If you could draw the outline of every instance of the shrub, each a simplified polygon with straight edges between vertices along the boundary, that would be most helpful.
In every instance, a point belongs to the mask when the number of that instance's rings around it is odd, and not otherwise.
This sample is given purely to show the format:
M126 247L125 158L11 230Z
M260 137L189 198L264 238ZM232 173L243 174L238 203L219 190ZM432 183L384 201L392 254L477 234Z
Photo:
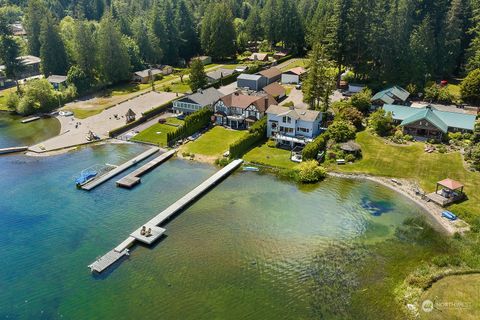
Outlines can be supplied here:
M326 177L326 171L323 167L318 165L318 164L315 160L303 161L296 169L297 173L298 181L304 183L315 183L322 180Z
M434 84L430 86L425 88L425 99L432 101L439 102L447 103L451 103L454 99L453 95L450 93L446 86L442 87L436 84Z
M219 166L223 167L229 164L230 162L230 160L226 158L221 157L223 158L218 158L215 160L215 164Z
M267 125L267 121L266 117L264 117L249 128L249 133L231 144L229 150L230 154L230 158L240 158L249 150L255 145L262 141L266 136Z
M327 131L329 135L329 137L337 142L345 142L349 140L351 140L355 138L356 132L355 128L350 122L343 120L336 120L328 127Z
M386 113L384 109L378 109L370 115L369 121L369 125L371 129L379 135L381 136L385 136L390 135L391 132L393 128L393 120L392 116L390 112Z
M355 94L350 98L350 102L352 106L356 108L360 111L364 113L368 112L370 109L371 104L372 92L369 88L364 88L363 90Z
M6 104L8 109L13 110L17 110L18 104L19 106L20 99L17 93L15 92L11 93L7 96Z
M462 81L461 86L461 96L464 101L474 104L480 104L480 69L475 69L468 74L466 78Z
M413 141L413 136L406 134L408 135L404 135L404 140L407 141Z
M314 140L306 145L302 152L302 159L305 160L312 160L317 158L318 153L326 148L326 143L328 139L328 135L324 134L319 136Z
M343 107L339 113L339 118L348 121L354 125L357 130L361 129L362 128L363 116L362 112L360 112L357 108L349 107Z
M189 136L197 132L208 125L211 121L211 117L213 113L210 109L205 108L197 111L186 117L183 125L177 128L175 131L167 133L167 141L168 145L171 145L178 140Z
M444 153L448 152L447 151L446 147L442 145L439 147L438 148L438 152L443 154Z

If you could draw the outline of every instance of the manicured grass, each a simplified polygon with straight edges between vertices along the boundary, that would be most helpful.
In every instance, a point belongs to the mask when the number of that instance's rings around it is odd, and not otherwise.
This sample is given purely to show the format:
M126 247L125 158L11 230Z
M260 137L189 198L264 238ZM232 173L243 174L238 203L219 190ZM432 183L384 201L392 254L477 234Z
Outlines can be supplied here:
M450 210L460 214L464 218L480 217L480 173L471 172L465 169L462 157L458 152L445 154L424 152L424 143L415 143L409 146L397 146L388 144L382 139L364 131L357 134L357 142L361 145L362 149L363 159L351 165L333 166L333 170L348 172L356 172L382 176L414 179L418 182L421 188L428 192L432 192L435 190L436 182L444 179L448 177L462 182L465 186L465 191L469 199L461 203L450 206Z
M474 275L469 275L453 276L447 277L433 284L431 288L425 292L420 301L421 302L428 299L435 303L434 310L427 313L420 310L421 319L429 319L433 320L448 319L458 319L471 320L480 318L480 301L479 297L480 291L480 275L476 274Z
M290 160L291 152L287 150L271 147L269 147L267 143L266 143L254 148L247 153L243 158L245 161L260 164L281 168L288 169L295 167L297 164Z
M99 107L101 108L83 109L80 108L76 109L67 109L68 111L72 111L74 114L75 118L82 119L84 119L93 116L102 112L102 111L106 109L104 108Z
M240 131L227 129L219 126L218 125L204 134L199 138L195 141L189 143L184 146L181 151L192 154L198 154L208 156L221 156L224 152L228 150L230 145L235 141L241 137L246 134L246 131Z
M6 104L7 102L7 97L10 93L15 92L16 88L17 87L13 87L11 88L10 88L0 91L0 110L4 110L6 111L10 110L8 109Z
M174 81L170 83L159 86L156 86L156 89L162 91L168 91L178 93L187 93L191 91L191 89L188 83L184 77L184 82L182 83L179 79L178 81Z
M308 59L298 59L289 64L284 67L281 68L282 71L286 71L296 67L301 67L305 68L307 67Z
M184 122L175 118L169 118L166 122L173 125L166 124L161 124L157 123L141 132L133 137L132 140L135 141L156 144L160 146L167 146L167 133L172 132L178 128L174 125L180 125Z

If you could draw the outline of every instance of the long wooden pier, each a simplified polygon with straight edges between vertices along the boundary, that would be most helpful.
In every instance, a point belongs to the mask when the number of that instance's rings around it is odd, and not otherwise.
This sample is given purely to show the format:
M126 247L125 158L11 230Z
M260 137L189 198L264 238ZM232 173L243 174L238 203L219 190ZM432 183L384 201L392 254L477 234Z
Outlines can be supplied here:
M152 170L170 158L175 154L176 150L171 150L165 153L164 153L136 170L132 172L126 176L116 181L117 186L127 188L131 188L137 184L141 182L140 176L141 176Z
M236 169L243 163L242 159L234 160L234 161L217 172L191 191L168 207L153 218L130 234L129 237L112 250L89 266L92 271L101 272L109 267L108 266L116 262L119 258L115 260L109 258L115 255L112 252L119 254L123 252L127 252L130 247L138 241L148 245L152 244L162 236L165 230L159 226L170 218L170 217L184 209L195 201L206 192L217 184ZM151 236L145 236L141 231L143 228L151 231ZM92 266L97 266L101 264L101 268L92 268ZM108 264L109 260L112 263Z
M1 148L0 150L0 154L4 154L20 152L27 151L29 147L27 146L23 146L19 147L15 147Z
M35 121L41 119L41 117L37 116L33 116L35 117L31 117L26 119L21 120L21 124L22 122L23 124Z
M83 189L89 191L124 171L128 169L139 162L147 158L155 153L159 151L159 148L153 147L141 154L110 171L100 176L95 178L89 182L80 187Z

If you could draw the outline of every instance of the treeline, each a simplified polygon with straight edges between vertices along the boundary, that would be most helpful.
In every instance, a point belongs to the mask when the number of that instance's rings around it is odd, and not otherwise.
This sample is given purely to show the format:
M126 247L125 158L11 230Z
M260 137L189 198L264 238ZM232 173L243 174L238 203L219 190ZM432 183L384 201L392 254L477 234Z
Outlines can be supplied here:
M353 71L357 80L404 84L415 83L423 86L428 80L460 76L480 66L480 0L305 0L228 0L224 1L206 0L75 0L1 0L0 16L10 21L22 19L28 33L27 52L45 58L43 73L65 73L73 67L77 67L76 77L84 76L108 83L124 80L130 71L159 63L178 65L199 54L207 54L218 60L233 58L239 53L254 47L268 52L274 46L281 46L300 53L310 49L316 44L322 45L328 58L341 70L349 69Z

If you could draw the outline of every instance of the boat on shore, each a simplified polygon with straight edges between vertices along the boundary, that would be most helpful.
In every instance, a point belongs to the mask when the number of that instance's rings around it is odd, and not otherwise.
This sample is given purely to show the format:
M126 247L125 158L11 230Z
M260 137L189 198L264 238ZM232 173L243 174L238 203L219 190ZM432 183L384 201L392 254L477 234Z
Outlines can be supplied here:
M245 166L244 168L243 166L243 171L250 172L258 172L259 170L259 168L251 166Z

